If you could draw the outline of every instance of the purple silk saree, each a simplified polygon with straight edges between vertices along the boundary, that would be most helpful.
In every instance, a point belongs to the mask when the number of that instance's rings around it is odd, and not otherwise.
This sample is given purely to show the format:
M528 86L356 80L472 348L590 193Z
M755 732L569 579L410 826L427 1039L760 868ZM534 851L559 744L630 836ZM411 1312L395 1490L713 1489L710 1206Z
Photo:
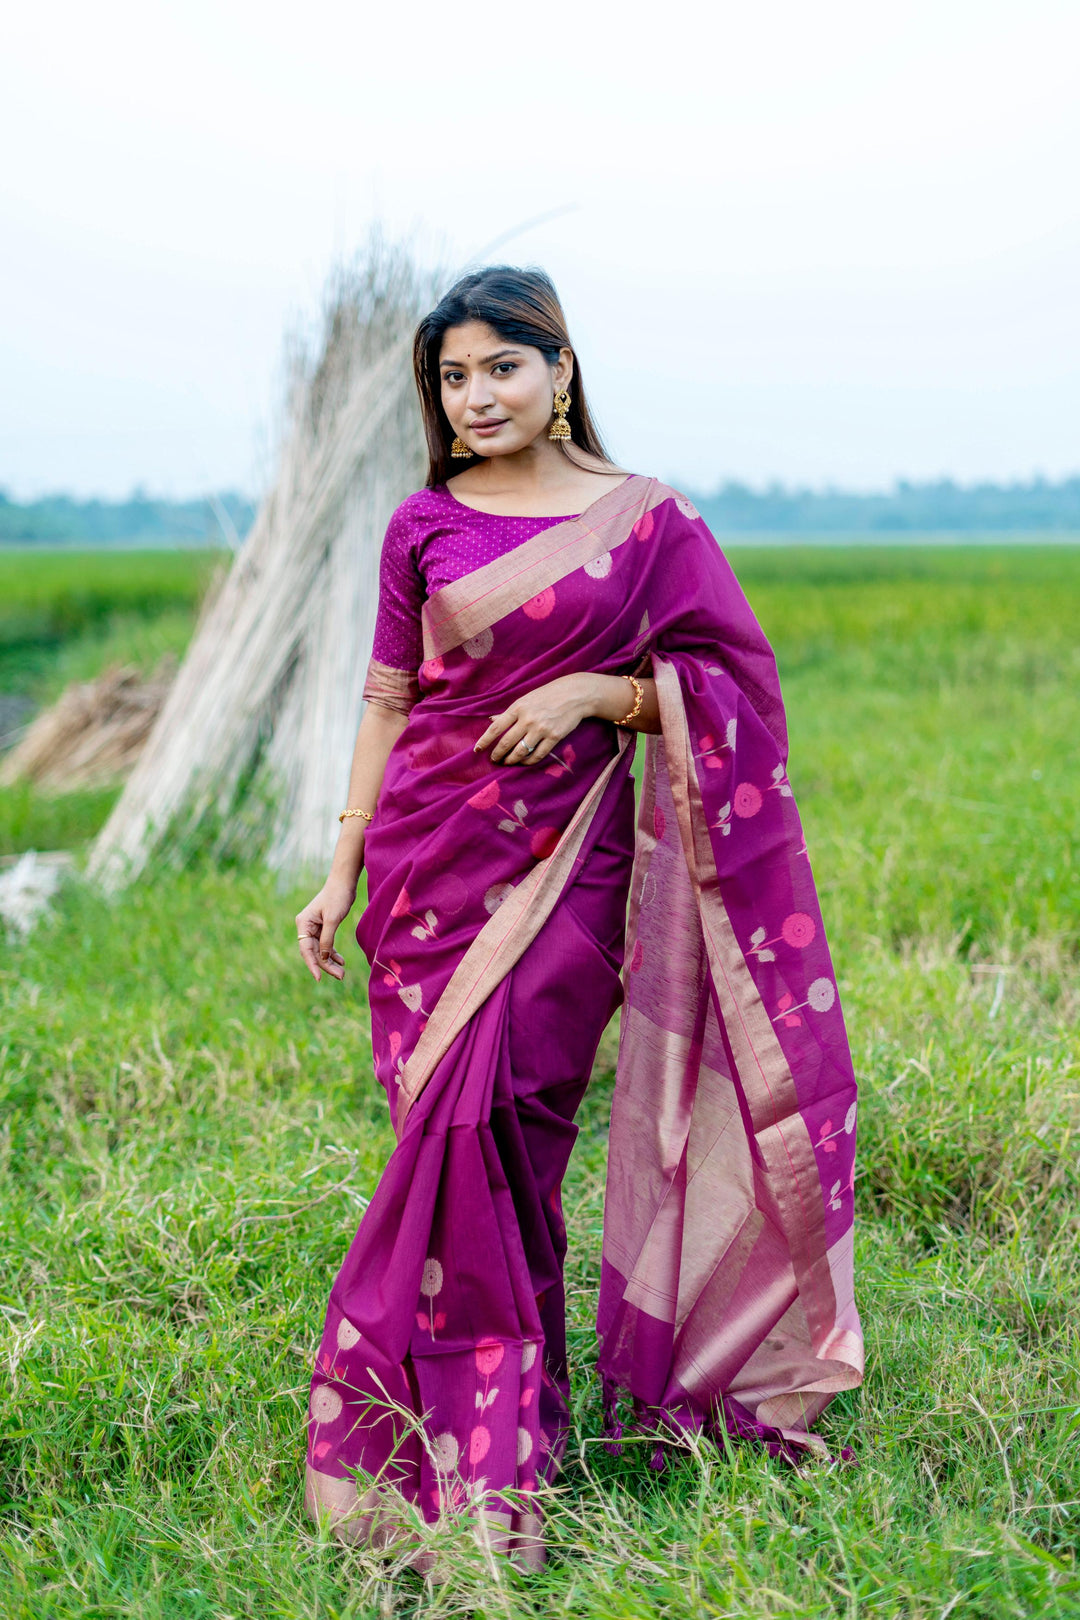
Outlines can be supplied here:
M787 775L784 716L773 656L717 543L688 501L656 480L634 475L574 519L558 523L433 594L423 607L424 661L417 675L371 662L365 695L409 713L390 757L366 846L368 898L356 935L369 961L373 1050L399 1139L333 1287L311 1392L307 1506L328 1511L341 1534L383 1541L457 1506L484 1514L496 1545L536 1562L542 1549L531 1493L558 1470L568 1432L560 1190L576 1129L573 1122L606 1021L623 1002L604 1218L598 1360L612 1425L618 1393L631 1396L638 1419L751 1435L778 1447L825 1452L811 1427L834 1393L860 1383L863 1345L853 1294L852 1240L856 1086L812 875ZM578 671L651 672L657 683L663 734L649 738L635 835L631 732L588 718L536 768L497 764L472 749L491 715L543 682Z

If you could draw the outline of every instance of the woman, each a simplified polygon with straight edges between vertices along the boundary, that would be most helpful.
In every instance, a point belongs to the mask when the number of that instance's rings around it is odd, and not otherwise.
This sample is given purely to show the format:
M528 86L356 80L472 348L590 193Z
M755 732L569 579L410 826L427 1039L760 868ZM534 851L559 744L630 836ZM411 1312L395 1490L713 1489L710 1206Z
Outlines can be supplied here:
M619 1391L632 1395L638 1422L749 1435L788 1451L825 1449L810 1427L833 1393L861 1380L861 1334L851 1286L855 1083L814 885L786 770L786 727L773 656L719 548L689 501L653 478L621 472L604 455L554 289L544 274L497 267L463 278L418 327L413 357L430 453L429 483L395 512L384 542L378 619L342 832L326 885L297 918L301 952L314 977L344 973L334 941L366 866L368 899L356 936L369 962L373 1050L399 1139L333 1287L312 1388L307 1504L347 1537L385 1542L455 1506L485 1515L497 1545L535 1563L543 1554L531 1493L558 1470L568 1428L560 1190L600 1033L623 1004L611 1126L598 1332L611 1433ZM636 732L648 733L636 835L631 767Z

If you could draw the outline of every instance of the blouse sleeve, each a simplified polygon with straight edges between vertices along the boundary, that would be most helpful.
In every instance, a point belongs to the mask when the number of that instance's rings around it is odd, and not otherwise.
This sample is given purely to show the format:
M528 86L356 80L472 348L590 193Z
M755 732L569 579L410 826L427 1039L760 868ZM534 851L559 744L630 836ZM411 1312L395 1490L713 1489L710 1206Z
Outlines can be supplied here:
M363 698L407 714L420 697L418 672L422 657L421 611L425 594L411 545L412 529L404 504L391 517L380 553L379 598L372 652L363 689Z

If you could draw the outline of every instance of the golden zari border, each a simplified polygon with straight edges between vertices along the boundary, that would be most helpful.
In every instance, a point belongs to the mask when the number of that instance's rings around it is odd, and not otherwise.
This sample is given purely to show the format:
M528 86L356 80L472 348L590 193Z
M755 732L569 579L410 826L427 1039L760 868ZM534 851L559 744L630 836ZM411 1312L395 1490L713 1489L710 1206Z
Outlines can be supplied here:
M710 971L772 1193L790 1248L800 1294L814 1343L823 1343L835 1326L837 1305L825 1240L823 1196L811 1138L801 1114L792 1072L740 947L720 892L719 881L697 779L680 683L674 665L661 654L654 654L653 664L672 794L690 875L700 899L701 921Z
M418 673L392 667L371 658L368 664L362 695L363 700L377 703L407 716L420 697Z

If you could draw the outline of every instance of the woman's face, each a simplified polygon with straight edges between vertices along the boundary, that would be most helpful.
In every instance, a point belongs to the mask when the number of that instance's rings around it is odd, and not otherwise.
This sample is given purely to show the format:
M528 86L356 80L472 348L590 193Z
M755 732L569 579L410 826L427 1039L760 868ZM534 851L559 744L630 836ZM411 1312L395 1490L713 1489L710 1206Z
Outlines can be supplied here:
M572 351L562 347L556 365L552 365L538 348L512 342L476 320L446 330L440 352L441 402L453 430L477 454L485 458L521 451L547 431L553 419L553 394L570 383L573 366Z

